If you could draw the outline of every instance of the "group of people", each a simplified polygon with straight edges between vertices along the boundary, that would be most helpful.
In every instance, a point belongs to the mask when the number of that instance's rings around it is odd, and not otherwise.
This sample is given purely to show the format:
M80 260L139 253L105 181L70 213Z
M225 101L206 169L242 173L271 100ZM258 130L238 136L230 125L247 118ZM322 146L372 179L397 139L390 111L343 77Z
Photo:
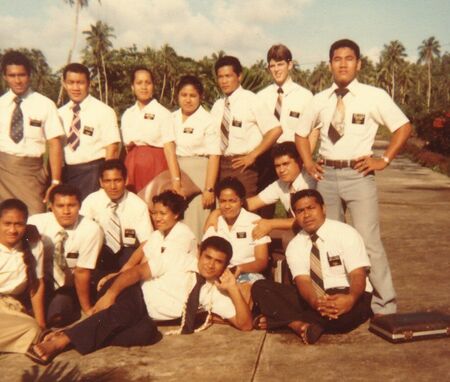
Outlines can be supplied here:
M154 78L150 68L136 67L131 76L131 87L137 102L123 113L120 130L113 110L89 94L90 72L83 64L71 63L63 69L63 84L70 101L58 110L52 101L30 88L31 62L19 52L9 51L2 57L2 74L10 89L0 100L0 351L24 353L37 362L45 364L71 345L83 355L105 346L132 346L153 344L161 338L156 322L179 319L179 327L168 334L186 334L205 329L214 322L227 323L240 330L289 328L308 344L315 343L324 332L337 333L350 331L373 315L395 313L396 298L386 254L381 241L374 171L382 171L393 160L411 134L410 122L385 91L358 82L357 75L361 67L360 51L357 43L343 38L330 45L329 66L334 79L331 87L315 95L291 80L292 54L282 43L269 48L266 61L274 82L257 94L241 88L242 68L238 58L224 55L215 62L216 79L223 96L216 101L209 113L202 105L203 83L193 75L181 76L177 89L179 109L171 113L154 98ZM291 285L270 281L270 236L279 231L293 234L285 252L292 278ZM372 147L379 124L394 133L382 157L374 157ZM287 217L274 216L274 206L278 202L287 210ZM346 210L351 214L352 227L344 222ZM50 182L43 159L46 152L50 171ZM125 154L124 160L119 159L122 148Z

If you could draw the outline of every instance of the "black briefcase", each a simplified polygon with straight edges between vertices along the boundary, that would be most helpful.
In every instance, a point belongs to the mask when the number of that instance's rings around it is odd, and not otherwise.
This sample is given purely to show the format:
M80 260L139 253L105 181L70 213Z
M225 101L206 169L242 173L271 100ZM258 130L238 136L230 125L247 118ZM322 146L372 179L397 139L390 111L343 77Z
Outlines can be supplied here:
M408 342L412 341L450 336L450 316L440 312L416 312L414 313L399 313L380 316L372 319L369 328L370 331L388 341L394 343Z

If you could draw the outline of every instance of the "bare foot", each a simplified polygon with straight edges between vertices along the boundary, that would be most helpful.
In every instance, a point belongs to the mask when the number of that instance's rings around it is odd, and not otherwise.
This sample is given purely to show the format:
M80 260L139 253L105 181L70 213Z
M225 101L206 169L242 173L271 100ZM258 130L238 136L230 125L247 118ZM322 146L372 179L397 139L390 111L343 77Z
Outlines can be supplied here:
M65 349L70 343L70 339L65 333L61 331L62 332L56 332L52 335L46 336L45 340L38 344L33 346L34 351L43 361L50 362L54 357Z
M267 317L261 314L261 315L256 316L253 321L253 328L257 330L267 330L268 326L267 321Z
M324 331L322 327L316 324L312 323L307 323L300 321L293 321L288 325L302 340L306 344L313 344L319 340Z

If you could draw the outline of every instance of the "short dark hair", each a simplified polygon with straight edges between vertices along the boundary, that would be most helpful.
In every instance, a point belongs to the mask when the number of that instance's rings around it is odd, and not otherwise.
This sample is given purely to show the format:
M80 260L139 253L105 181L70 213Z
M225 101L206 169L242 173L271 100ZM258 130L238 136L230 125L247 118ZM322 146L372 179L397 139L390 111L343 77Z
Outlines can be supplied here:
M215 188L215 196L219 199L221 192L226 189L232 189L237 195L241 201L244 208L247 208L246 195L246 191L245 187L239 179L235 177L226 177L217 184Z
M84 65L79 63L69 63L64 67L63 72L63 79L65 80L68 72L71 72L85 75L88 82L90 82L90 72L88 68Z
M204 92L204 88L202 83L198 77L191 75L185 75L180 78L180 79L177 85L176 90L176 94L178 95L181 90L184 86L189 85L193 86L202 98Z
M231 243L225 239L221 237L217 236L211 236L202 241L200 245L200 254L201 256L202 252L208 248L212 248L225 254L227 258L226 265L228 265L229 264L233 254L233 251Z
M358 45L353 41L348 39L340 39L342 40L335 41L331 46L329 52L329 59L331 63L335 50L336 50L340 48L350 48L354 52L357 59L359 60L360 58L360 49Z
M271 157L273 161L278 158L282 156L286 155L293 159L299 164L301 164L301 159L295 144L296 143L288 141L279 144L275 144L271 150Z
M49 198L50 203L54 203L55 198L57 194L63 196L75 196L79 203L81 204L81 194L80 190L76 187L72 185L68 184L61 184L56 186L50 191Z
M186 209L187 204L184 198L180 195L171 190L166 190L152 198L153 205L160 202L164 206L170 209L174 214L178 215L178 220L182 220L184 217L184 213Z
M5 200L0 203L0 218L6 211L13 210L17 210L24 214L25 222L28 218L28 208L26 204L22 201L18 199L14 198L10 198Z
M282 61L291 62L292 60L292 54L288 47L282 44L276 44L271 46L267 53L267 61L269 64L272 59L278 62L278 61Z
M220 57L216 62L214 67L216 75L217 75L219 69L225 66L232 66L234 73L239 76L242 72L242 66L238 58L237 58L233 56L222 56L224 57Z
M2 70L3 74L6 74L6 70L7 66L11 65L15 65L22 66L24 67L28 75L30 75L32 71L32 66L31 62L23 53L16 51L8 51L3 55L2 62Z
M142 66L136 66L132 71L130 75L130 79L132 84L134 83L136 74L139 71L144 71L148 73L149 73L150 76L153 83L154 83L154 77L152 72L148 67Z
M103 175L105 171L112 170L117 170L121 172L122 177L126 180L127 178L127 170L123 162L119 159L111 159L109 160L105 160L101 165L99 169L99 178L103 178Z
M324 201L322 196L317 190L313 189L305 189L300 191L299 191L291 195L291 207L294 212L295 203L299 200L307 197L311 197L315 199L318 204L323 207L324 205Z

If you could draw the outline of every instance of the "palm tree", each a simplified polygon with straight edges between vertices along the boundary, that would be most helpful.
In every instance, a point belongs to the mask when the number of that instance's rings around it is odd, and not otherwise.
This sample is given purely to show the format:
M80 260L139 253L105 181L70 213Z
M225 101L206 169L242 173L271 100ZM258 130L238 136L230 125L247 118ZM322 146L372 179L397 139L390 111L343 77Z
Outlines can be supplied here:
M428 80L427 101L427 112L430 108L431 96L431 65L433 60L435 56L440 57L440 44L438 40L433 36L427 39L422 41L422 45L418 47L419 53L419 58L418 62L419 64L425 61L427 65L428 73Z
M309 81L311 86L311 90L313 93L317 93L325 89L325 87L329 86L332 81L332 76L327 63L323 60L320 64L315 67L310 76Z
M389 45L384 44L384 49L381 53L381 59L380 61L382 65L388 72L390 76L391 80L391 96L394 100L395 96L396 80L397 68L403 63L406 56L405 48L401 42L397 40L389 42Z
M86 40L88 44L88 50L95 58L99 84L99 94L101 100L108 104L109 95L108 92L108 81L106 69L105 57L112 46L110 39L116 36L112 33L114 29L107 24L101 21L97 21L95 25L90 26L91 29L83 32L86 36ZM104 88L105 96L103 100L102 92L102 82L101 78L103 74L105 87Z

